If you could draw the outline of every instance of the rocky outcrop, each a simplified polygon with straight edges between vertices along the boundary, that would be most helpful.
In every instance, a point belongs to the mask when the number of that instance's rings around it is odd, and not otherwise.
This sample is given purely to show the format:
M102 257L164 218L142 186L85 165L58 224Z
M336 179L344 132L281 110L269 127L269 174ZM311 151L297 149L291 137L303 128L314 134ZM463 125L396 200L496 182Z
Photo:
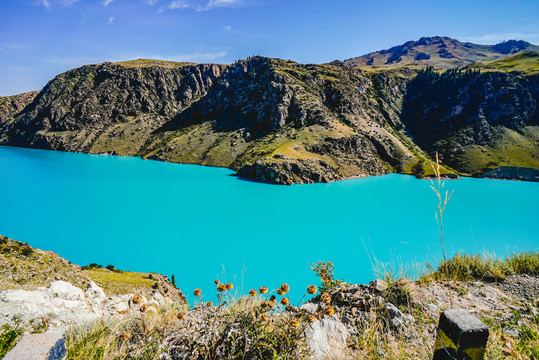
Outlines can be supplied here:
M143 304L149 307L153 306L155 311L160 307L172 301L168 298L163 297L160 293L156 293L150 298L141 295L138 301L133 301L135 294L128 294L107 297L101 288L93 282L89 284L85 291L65 281L54 281L46 288L42 287L35 290L9 289L0 292L0 324L22 321L23 324L33 321L46 319L53 326L62 326L72 323L79 324L100 319L107 316L121 315L138 311Z
M539 171L534 169L527 168L509 167L501 167L488 171L480 177L487 178L499 179L514 180L519 180L539 182Z
M539 168L539 162L536 157L538 150L538 136L539 114L537 105L539 76L523 76L514 73L492 72L483 73L476 70L451 70L441 74L430 69L420 72L416 78L410 82L403 106L402 119L408 132L417 144L431 154L438 152L444 163L459 171L479 177L488 170L503 165Z
M0 124L4 123L10 120L24 110L28 106L31 104L39 92L40 91L33 91L21 94L7 97L0 97Z

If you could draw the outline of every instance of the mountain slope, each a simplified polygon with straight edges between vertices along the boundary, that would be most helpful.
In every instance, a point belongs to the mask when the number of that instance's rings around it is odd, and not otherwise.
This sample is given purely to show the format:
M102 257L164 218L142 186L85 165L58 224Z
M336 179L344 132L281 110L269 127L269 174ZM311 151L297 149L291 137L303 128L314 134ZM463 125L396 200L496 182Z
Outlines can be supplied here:
M523 76L518 73L507 73L498 71L480 72L476 70L452 70L440 73L428 68L419 73L410 83L404 101L401 119L416 143L429 153L440 152L444 163L466 174L479 175L491 169L504 166L539 169L539 108L536 103L539 98L539 75Z
M363 67L367 66L378 67L397 67L405 65L429 65L436 68L445 69L456 67L460 67L480 61L490 61L500 59L509 55L524 51L532 51L539 52L539 46L523 41L512 40L493 45L481 45L459 41L448 37L437 37L424 37L416 41L409 41L404 44L387 49L362 56L345 60L345 63L351 66Z
M427 157L415 146L400 139L397 129L400 125L398 114L408 76L413 74L398 71L381 74L368 74L338 62L324 65L303 65L283 60L255 57L232 65L187 65L175 67L149 66L127 66L109 63L81 67L57 76L39 94L31 105L0 126L0 142L4 144L70 151L131 155L176 162L229 167L248 177L267 182L283 184L332 181L350 177L383 174L394 171L409 172L418 159Z
M48 83L40 93L0 99L0 144L69 151L139 156L147 159L232 168L241 176L260 181L278 184L323 182L394 172L424 176L432 172L429 162L438 151L447 167L443 171L479 176L490 170L505 166L539 169L538 122L539 77L533 73L505 72L491 63L482 64L483 68L442 72L429 69L418 71L407 68L367 71L336 61L328 64L308 65L277 59L254 57L228 65L173 63L148 60L84 66L59 75ZM529 55L514 60L523 68L522 61L529 61Z

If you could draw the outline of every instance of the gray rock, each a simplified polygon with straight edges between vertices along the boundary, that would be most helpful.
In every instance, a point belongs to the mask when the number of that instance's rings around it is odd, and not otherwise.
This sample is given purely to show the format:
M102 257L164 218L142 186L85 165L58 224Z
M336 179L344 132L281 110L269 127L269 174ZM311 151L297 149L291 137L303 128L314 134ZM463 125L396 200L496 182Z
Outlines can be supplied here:
M503 330L504 333L509 336L515 339L518 339L520 336L520 332L518 329L511 327L504 327Z
M389 320L397 318L399 319L403 318L403 313L392 304L390 303L386 303L384 307L384 316Z
M348 333L345 325L334 316L313 322L308 327L305 331L306 340L312 353L312 360L325 359L330 359L337 355L342 354L345 350Z
M300 308L300 309L305 311L308 313L312 314L316 313L316 312L318 308L318 304L312 303L304 303Z
M403 314L403 319L407 322L412 323L416 322L415 321L414 317L410 314Z
M384 315L389 324L394 328L399 329L403 327L405 318L401 311L397 309L394 305L390 303L386 303L384 307Z
M26 334L4 358L4 360L62 360L67 359L66 339L64 334L60 332L48 332L41 334Z

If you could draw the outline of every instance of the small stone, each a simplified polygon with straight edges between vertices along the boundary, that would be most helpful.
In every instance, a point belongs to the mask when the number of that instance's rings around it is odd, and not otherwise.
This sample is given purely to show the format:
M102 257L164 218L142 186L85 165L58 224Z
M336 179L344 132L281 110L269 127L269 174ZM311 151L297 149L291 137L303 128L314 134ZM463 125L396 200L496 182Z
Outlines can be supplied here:
M520 336L520 332L518 329L511 327L504 327L503 330L504 333L509 336L515 339L519 338Z
M370 285L371 288L379 292L385 291L388 287L388 283L383 280L379 279L376 280L371 282Z
M117 313L122 314L124 314L128 312L129 308L129 306L127 302L123 301L114 305L114 309Z
M399 319L403 317L403 313L392 304L390 303L386 303L384 307L384 312L386 319L391 320L397 318Z

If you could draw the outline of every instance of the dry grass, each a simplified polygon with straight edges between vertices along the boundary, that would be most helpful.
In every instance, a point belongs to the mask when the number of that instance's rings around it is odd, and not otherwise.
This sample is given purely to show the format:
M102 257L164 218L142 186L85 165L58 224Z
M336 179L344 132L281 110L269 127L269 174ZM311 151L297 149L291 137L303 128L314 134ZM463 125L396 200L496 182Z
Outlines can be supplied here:
M132 292L139 292L144 288L149 289L156 282L149 278L150 274L146 273L140 273L123 271L121 272L110 271L106 269L93 269L91 270L87 270L93 280L101 285L106 293L112 295L117 295Z
M258 295L256 290L250 290L250 296L235 298L228 289L218 291L219 304L199 301L191 310L185 305L171 304L154 311L147 311L121 318L114 318L81 327L73 327L69 329L67 338L68 354L70 359L151 359L158 358L165 353L173 359L227 359L234 358L257 359L301 359L309 356L302 333L312 320L307 313L289 304L287 284L264 295ZM327 305L314 316L318 318L333 315L334 309ZM201 300L201 294L198 292L194 295ZM279 293L280 300L274 293Z

